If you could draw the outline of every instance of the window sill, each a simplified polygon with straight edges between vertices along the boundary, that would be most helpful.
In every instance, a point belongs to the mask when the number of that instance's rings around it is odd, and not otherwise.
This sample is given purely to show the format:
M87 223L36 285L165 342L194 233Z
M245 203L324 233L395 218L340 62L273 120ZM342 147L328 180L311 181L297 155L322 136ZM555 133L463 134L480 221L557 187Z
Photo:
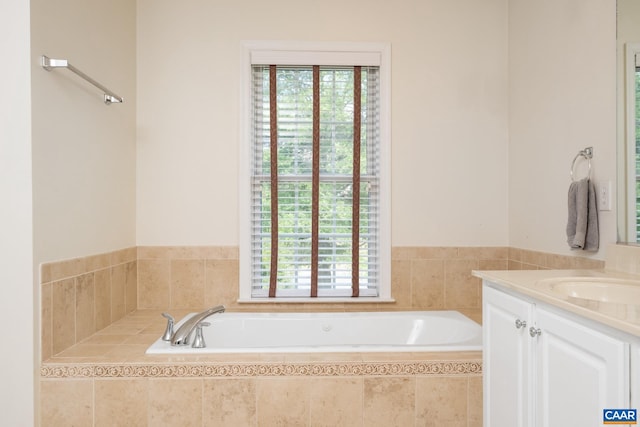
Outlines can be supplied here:
M308 297L306 298L267 298L245 299L238 299L236 303L243 304L260 304L289 303L293 304L300 303L313 303L317 304L328 303L347 303L351 304L376 303L394 303L397 301L393 298L361 297L354 298L352 297L341 297L331 298L327 297L317 298L312 298Z

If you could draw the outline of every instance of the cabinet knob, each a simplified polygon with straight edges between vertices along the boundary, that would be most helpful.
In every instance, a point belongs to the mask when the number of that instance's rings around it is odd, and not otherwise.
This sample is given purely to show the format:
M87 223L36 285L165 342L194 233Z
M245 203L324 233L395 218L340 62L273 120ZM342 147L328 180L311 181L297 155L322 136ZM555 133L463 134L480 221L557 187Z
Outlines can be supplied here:
M515 322L516 329L525 328L526 328L527 323L525 322L527 321L523 321L519 319L516 319Z
M534 338L541 335L541 330L538 328L531 327L530 326L529 331L530 336Z

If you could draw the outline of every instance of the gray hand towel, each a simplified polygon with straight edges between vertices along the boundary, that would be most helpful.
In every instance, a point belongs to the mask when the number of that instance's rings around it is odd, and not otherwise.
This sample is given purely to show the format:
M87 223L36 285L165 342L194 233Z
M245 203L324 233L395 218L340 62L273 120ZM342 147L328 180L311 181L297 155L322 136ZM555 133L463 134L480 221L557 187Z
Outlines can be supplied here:
M596 199L596 193L594 184L589 179L585 178L576 182L572 182L569 188L568 197L568 219L566 231L567 233L567 242L572 249L582 249L588 251L597 251L599 247L598 215Z

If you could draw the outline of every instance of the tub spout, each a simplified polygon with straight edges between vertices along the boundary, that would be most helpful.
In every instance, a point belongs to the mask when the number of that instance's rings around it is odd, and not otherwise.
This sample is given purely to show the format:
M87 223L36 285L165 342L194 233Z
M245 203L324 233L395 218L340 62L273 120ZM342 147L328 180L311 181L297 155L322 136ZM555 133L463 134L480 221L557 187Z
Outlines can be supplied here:
M197 325L210 316L217 313L223 313L225 309L224 305L219 305L206 310L193 316L178 328L172 336L170 341L172 346L176 346L187 345L190 337Z

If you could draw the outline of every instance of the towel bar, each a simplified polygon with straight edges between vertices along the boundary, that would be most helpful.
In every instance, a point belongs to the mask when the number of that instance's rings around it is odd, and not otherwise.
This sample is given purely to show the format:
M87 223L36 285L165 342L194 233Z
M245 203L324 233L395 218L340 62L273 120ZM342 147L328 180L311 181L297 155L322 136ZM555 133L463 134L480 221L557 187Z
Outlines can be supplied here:
M50 71L55 68L66 68L101 90L104 92L104 103L108 105L112 103L123 103L123 98L117 95L95 80L72 65L65 59L52 59L43 54L41 57L41 65L45 70Z
M575 182L574 173L576 162L581 156L588 161L588 166L587 179L590 179L591 169L591 160L593 156L593 147L587 147L579 152L574 158L571 166L570 173L571 178L572 182Z

